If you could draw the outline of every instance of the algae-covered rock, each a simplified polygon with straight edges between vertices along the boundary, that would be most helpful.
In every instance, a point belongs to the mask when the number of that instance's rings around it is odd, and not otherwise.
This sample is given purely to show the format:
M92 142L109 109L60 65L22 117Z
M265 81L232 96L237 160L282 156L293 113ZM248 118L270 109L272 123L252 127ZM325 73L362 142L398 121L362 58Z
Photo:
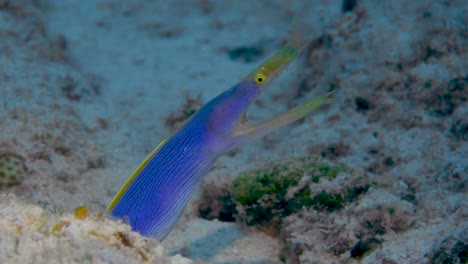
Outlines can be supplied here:
M459 232L451 235L445 239L438 245L434 249L431 253L431 264L441 264L448 263L453 264L464 263L468 263L468 226Z
M217 187L211 183L204 191L205 200L200 203L200 215L219 216L218 219L222 220L221 216L225 216L229 210L236 220L279 238L283 246L279 256L285 263L313 263L307 261L315 258L320 252L320 259L330 263L351 258L361 258L381 247L381 236L386 232L403 232L411 224L410 213L412 204L392 195L389 204L383 207L369 202L379 201L371 195L377 193L370 187L374 185L366 174L343 166L324 161L318 158L307 157L305 158L274 162L264 167L243 173L231 182ZM359 210L355 217L349 214L354 210ZM236 205L234 210L232 204Z
M0 155L0 186L10 186L19 183L23 178L27 170L25 164L24 160L21 156L11 153L5 153Z
M345 197L349 196L346 189L342 190L322 190L317 192L315 189L320 188L317 184L323 179L333 180L339 173L352 171L350 169L340 166L328 164L315 158L308 157L300 159L274 163L267 167L246 173L241 175L234 180L230 190L233 200L239 204L238 208L240 212L238 217L249 225L254 225L258 224L269 225L275 230L281 219L290 215L298 212L304 208L311 207L320 208L332 211L341 209L346 201ZM311 188L316 185L317 188Z
M313 208L320 211L324 210L331 212L342 209L346 203L354 200L363 193L367 192L370 186L363 175L353 174L349 168L324 162L317 158L308 157L275 162L259 169L243 173L235 179L229 186L220 187L221 192L212 186L204 192L217 195L204 195L211 201L202 202L203 207L200 208L200 215L219 215L220 220L227 219L226 215L229 208L233 218L248 225L257 226L268 233L277 235L282 231L280 226L283 218L298 213L305 208ZM219 203L225 205L220 207ZM237 205L234 209L233 204Z

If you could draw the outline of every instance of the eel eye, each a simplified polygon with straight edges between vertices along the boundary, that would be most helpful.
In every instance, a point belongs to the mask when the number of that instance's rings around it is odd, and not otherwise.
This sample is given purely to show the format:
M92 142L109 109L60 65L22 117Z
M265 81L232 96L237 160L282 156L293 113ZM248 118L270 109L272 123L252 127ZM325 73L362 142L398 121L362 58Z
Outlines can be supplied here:
M267 78L266 77L264 74L260 73L258 74L256 74L254 79L256 84L259 85L261 85L265 83Z

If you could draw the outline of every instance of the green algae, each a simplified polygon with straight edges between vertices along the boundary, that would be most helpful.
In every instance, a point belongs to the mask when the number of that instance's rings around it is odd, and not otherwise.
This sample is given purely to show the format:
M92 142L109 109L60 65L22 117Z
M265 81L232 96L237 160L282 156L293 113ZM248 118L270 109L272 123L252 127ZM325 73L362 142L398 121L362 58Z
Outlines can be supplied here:
M243 208L241 217L248 225L267 224L277 225L281 218L298 212L305 207L313 207L317 209L325 209L330 212L342 209L350 196L354 199L361 194L368 190L368 186L358 190L352 188L343 194L339 193L330 193L323 191L313 196L309 187L309 183L300 183L305 177L309 177L310 184L318 184L322 178L335 178L339 173L351 170L342 166L334 166L320 162L311 158L303 158L297 160L281 163L276 163L268 167L242 174L234 180L230 189L230 194L235 202L239 203ZM296 188L293 195L287 193L292 188Z
M10 153L5 153L0 155L0 186L10 186L20 183L26 173L27 169L25 165L24 159L20 156Z

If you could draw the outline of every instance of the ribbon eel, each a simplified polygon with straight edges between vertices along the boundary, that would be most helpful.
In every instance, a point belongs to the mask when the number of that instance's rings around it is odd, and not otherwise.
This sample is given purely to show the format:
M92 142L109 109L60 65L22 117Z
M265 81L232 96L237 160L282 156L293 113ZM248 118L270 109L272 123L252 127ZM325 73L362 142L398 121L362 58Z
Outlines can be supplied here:
M211 100L198 111L179 129L171 136L165 139L141 164L128 179L109 205L107 209L112 218L122 219L130 224L132 229L145 236L154 237L161 241L169 234L176 224L194 191L208 172L217 158L227 151L271 133L277 129L301 118L321 106L329 102L330 93L314 98L279 115L274 118L255 124L249 123L246 119L246 112L248 108L268 85L294 60L307 44L297 38L292 38L287 45L270 57L238 83L231 88Z

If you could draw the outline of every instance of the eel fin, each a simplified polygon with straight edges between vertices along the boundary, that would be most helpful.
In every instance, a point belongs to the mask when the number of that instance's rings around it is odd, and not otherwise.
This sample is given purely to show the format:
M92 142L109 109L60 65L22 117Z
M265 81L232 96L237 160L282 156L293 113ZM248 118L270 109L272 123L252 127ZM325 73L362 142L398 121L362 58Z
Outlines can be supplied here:
M111 202L107 207L107 211L111 211L116 205L120 200L130 185L136 177L143 169L156 154L169 139L171 137L167 137L152 151L136 169L127 180L116 195L114 197Z

